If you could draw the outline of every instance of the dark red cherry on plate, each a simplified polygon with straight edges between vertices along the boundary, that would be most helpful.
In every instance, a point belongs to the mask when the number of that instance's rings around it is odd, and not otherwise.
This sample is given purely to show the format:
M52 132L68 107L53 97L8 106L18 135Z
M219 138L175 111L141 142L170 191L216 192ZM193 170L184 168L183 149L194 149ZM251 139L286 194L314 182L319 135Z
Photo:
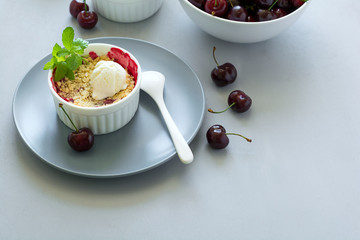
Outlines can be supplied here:
M249 142L252 142L252 140L240 134L234 133L227 133L225 128L222 126L218 124L211 126L208 130L206 134L206 136L208 143L212 148L217 149L222 149L228 146L229 142L228 134L229 135L234 135L239 136L243 138Z
M67 140L70 147L76 151L81 152L89 150L93 146L94 142L94 135L91 129L86 127L78 129L64 108L62 103L59 103L59 106L67 117L71 123L75 130L75 131L69 133Z
M94 135L90 128L81 128L76 131L71 132L68 136L68 142L71 147L72 148L77 151L80 152L86 151L93 147L94 141Z
M77 16L81 11L85 10L85 4L86 6L86 7L89 11L89 7L86 3L82 2L84 1L72 0L69 7L70 14L74 17L77 18Z
M237 76L237 71L234 65L230 63L225 63L221 65L219 65L216 59L215 55L216 47L213 47L213 57L215 62L217 66L211 71L211 77L214 82L217 86L225 86L229 84L234 82Z
M190 4L191 3L198 8L203 9L205 4L205 1L207 0L189 0Z
M80 12L77 17L77 20L80 26L85 29L90 29L94 28L98 21L98 17L96 13L92 11L90 11L84 10Z
M229 20L240 21L244 22L247 21L248 17L248 13L245 7L238 5L237 5L232 8L231 9L228 14L227 17Z
M225 16L228 10L228 4L227 0L206 0L204 8L206 12L214 16L222 17Z

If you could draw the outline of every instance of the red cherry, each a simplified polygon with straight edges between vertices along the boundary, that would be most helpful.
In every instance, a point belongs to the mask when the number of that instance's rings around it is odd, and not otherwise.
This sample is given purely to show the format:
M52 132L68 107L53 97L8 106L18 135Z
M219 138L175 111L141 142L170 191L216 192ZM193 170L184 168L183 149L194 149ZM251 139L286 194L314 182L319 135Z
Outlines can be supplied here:
M260 8L267 9L273 5L274 1L275 0L254 0L254 1Z
M228 135L234 135L239 136L245 139L246 141L251 142L252 142L252 140L240 134L234 133L227 133L224 127L220 125L217 124L210 127L207 132L206 135L207 140L210 146L215 149L221 149L225 148L229 144L229 140Z
M259 9L257 12L257 14L259 22L272 20L277 18L276 14L273 11L265 9Z
M206 134L207 140L209 144L212 148L218 149L222 149L226 147L229 143L229 139L226 134L226 131L224 127L220 125L212 125L208 130Z
M236 6L234 6L229 12L227 16L227 18L230 20L246 22L248 18L248 14L246 8L242 6L238 5Z
M198 8L202 9L204 8L205 0L189 0L190 4L191 3Z
M232 83L236 80L237 76L237 71L234 65L230 63L225 63L221 65L219 65L216 59L215 54L216 47L213 47L213 58L217 66L211 71L211 77L215 84L220 87L225 86Z
M278 7L283 8L289 9L291 6L291 0L278 0L277 5Z
M305 1L301 0L292 0L292 3L295 8L298 8L303 5Z
M84 10L85 11L81 11L77 16L77 20L80 26L85 29L92 29L96 25L98 21L98 17L96 13L92 11L88 11Z
M210 108L209 107L208 112L215 113L222 113L226 111L231 108L233 111L241 113L248 111L252 104L252 99L246 94L243 91L239 90L235 90L231 92L228 97L228 105L229 105L225 110L219 111L214 111Z
M94 135L90 128L81 128L77 131L74 131L69 134L68 137L68 142L71 147L75 150L79 152L87 151L88 150L93 146L94 142Z
M282 8L274 8L270 10L274 13L275 13L276 17L279 18L280 18L288 14L287 11L286 11Z
M228 8L228 4L226 0L206 0L205 6L204 8L206 12L213 15L214 16L222 17L223 16L227 13Z
M82 128L78 129L64 108L62 103L59 103L59 106L70 121L72 125L75 129L76 130L70 133L69 134L67 139L70 146L70 147L76 151L81 152L89 150L93 146L94 142L94 135L90 128Z
M89 6L85 3L82 1L72 0L69 7L70 14L74 17L77 18L77 16L81 11L85 10L85 4L86 6L86 7L89 11Z
M228 105L231 106L231 109L237 112L243 113L244 112L248 111L252 104L252 99L246 94L243 91L239 90L235 90L231 92L228 97Z

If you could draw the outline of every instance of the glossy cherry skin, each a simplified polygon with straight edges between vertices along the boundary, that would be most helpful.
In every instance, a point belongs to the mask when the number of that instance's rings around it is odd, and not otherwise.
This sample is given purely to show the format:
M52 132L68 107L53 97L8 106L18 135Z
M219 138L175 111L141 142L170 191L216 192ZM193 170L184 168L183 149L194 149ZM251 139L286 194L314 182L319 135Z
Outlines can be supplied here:
M189 2L193 4L195 6L201 9L203 9L205 4L205 1L207 0L189 0Z
M229 143L229 139L226 134L226 131L224 127L220 125L214 125L210 127L207 132L206 135L207 140L210 146L215 149L222 149L226 147Z
M254 1L258 6L258 7L262 8L267 9L271 6L272 6L275 0L254 0Z
M77 20L80 26L85 29L92 29L96 25L98 21L98 17L96 13L92 11L81 11L77 16Z
M234 6L229 12L227 16L227 17L229 20L240 21L244 22L247 21L248 17L248 13L245 7L238 5L236 6Z
M88 150L93 146L94 142L94 135L90 128L82 128L77 131L79 132L74 131L69 134L68 137L68 142L72 149L73 149L79 152L87 151Z
M280 18L288 14L287 11L286 11L282 8L274 8L270 10L275 14L277 18Z
M214 68L211 73L211 77L214 82L217 86L225 86L229 84L234 82L237 76L237 71L234 65L230 63L225 63L221 65Z
M204 8L207 13L220 17L225 16L228 10L228 2L225 0L206 0Z
M252 99L246 94L243 91L239 90L235 90L231 92L228 97L228 104L229 106L233 104L235 104L230 108L233 110L240 113L248 111L252 104Z
M77 18L77 16L81 11L85 10L85 5L83 1L72 0L69 7L70 14L74 17ZM86 3L86 7L88 11L89 9L89 7Z
M291 7L292 6L291 4L291 0L278 0L277 5L277 6L281 8L285 8L287 9Z
M258 20L259 22L263 21L267 21L272 20L277 18L276 14L272 11L271 10L259 9L257 12Z
M300 0L290 0L292 1L292 5L296 8L298 8L304 4L304 1Z

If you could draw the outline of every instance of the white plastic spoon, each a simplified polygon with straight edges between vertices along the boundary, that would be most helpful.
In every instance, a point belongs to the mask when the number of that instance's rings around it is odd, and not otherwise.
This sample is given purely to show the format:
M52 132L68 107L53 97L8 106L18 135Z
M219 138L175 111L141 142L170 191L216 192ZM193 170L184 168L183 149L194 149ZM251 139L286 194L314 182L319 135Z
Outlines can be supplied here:
M150 96L151 96L158 106L167 126L169 132L178 155L180 160L187 165L193 161L193 154L189 146L180 132L168 111L164 102L163 93L164 89L165 77L162 73L154 71L147 71L142 73L142 77L141 84L140 88Z

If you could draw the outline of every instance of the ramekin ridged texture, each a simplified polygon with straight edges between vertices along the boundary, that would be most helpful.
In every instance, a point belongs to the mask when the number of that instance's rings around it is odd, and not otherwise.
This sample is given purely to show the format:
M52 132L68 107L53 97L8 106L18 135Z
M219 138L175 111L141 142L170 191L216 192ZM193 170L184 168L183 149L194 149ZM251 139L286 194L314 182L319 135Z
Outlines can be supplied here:
M161 6L163 0L93 0L93 4L96 12L97 12L104 17L112 21L119 22L136 22L144 20L152 16L158 11Z
M75 124L78 128L87 127L91 129L95 135L105 134L113 132L126 125L134 116L138 108L139 103L140 89L142 71L138 61L130 52L120 47L108 44L95 43L89 45L84 54L88 54L90 51L94 51L99 55L104 55L113 47L121 49L124 52L129 54L132 60L134 60L138 67L137 72L138 72L136 85L129 95L117 102L101 107L81 107L66 101L58 95L53 86L52 79L52 70L49 70L48 77L48 85L53 98L57 114L60 120L71 129L74 129L70 121L64 113L59 107L59 103L62 103L64 108Z

